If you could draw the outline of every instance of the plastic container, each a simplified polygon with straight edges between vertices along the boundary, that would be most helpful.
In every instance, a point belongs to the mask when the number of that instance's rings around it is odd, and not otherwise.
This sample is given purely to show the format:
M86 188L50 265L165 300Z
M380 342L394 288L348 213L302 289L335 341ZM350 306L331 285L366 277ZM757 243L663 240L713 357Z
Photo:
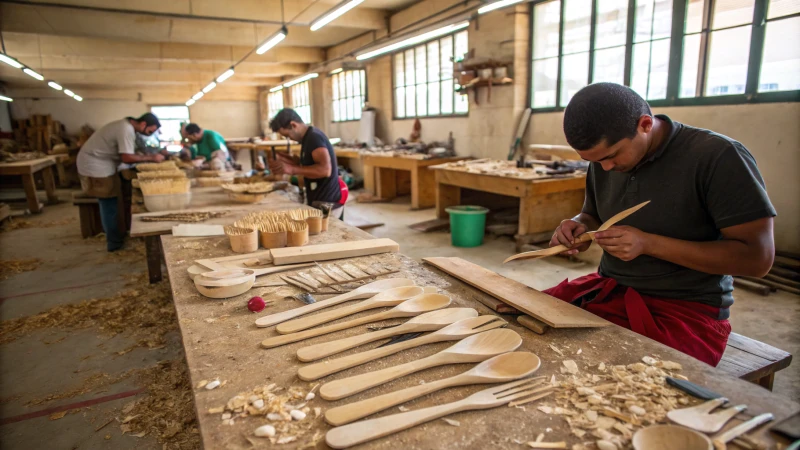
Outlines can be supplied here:
M482 245L485 231L486 216L490 209L479 206L473 206L464 205L445 208L450 216L451 242L454 247L474 247Z
M143 195L146 209L150 212L156 212L185 209L191 201L191 192L185 192L187 193L171 194Z

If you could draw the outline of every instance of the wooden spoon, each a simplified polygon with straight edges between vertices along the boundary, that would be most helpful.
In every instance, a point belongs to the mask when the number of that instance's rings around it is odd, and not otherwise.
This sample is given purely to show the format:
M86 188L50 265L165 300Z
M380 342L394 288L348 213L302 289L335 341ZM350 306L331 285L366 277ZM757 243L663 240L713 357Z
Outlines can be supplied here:
M326 421L332 425L337 426L343 425L386 409L445 388L465 385L499 383L507 382L528 376L538 370L541 364L540 359L532 353L526 352L512 352L496 356L481 363L462 374L428 383L411 387L328 410L325 414Z
M313 266L316 264L312 263L302 263L304 264L299 264L262 268L255 269L239 268L234 268L226 270L208 271L201 274L203 276L209 278L223 279L228 278L234 278L244 274L252 272L256 277L269 274L281 272L298 268Z
M265 348L270 348L295 342L368 323L389 319L401 317L411 317L423 313L447 307L451 301L450 297L439 294L423 294L412 298L402 303L387 311L336 324L295 333L277 336L262 341L261 345Z
M306 381L315 380L334 373L350 368L412 348L431 343L460 340L469 336L497 328L507 326L506 322L496 316L490 315L484 315L477 317L461 320L430 334L389 346L376 348L371 350L324 362L308 365L298 370L298 377Z
M667 417L672 421L680 425L705 433L714 433L722 429L725 424L740 412L746 409L747 405L739 405L729 408L724 408L714 413L710 412L729 401L725 398L717 398L693 407L673 410L667 413Z
M515 331L507 329L495 329L466 338L447 349L425 358L381 370L334 381L323 385L320 390L320 395L327 400L337 400L352 395L393 380L428 368L449 364L468 363L480 362L495 356L515 350L521 345L522 339Z
M714 437L712 441L715 450L726 450L727 446L726 444L732 440L769 421L773 420L773 413L765 413L754 417Z
M310 317L306 317L286 322L277 326L276 329L280 334L294 333L361 312L372 309L391 306L395 306L411 298L415 297L424 293L424 288L415 286L406 286L391 289L383 292L369 299L359 303L314 315Z
M439 330L443 327L464 319L478 316L478 312L472 308L450 308L423 314L414 318L399 326L388 328L378 331L366 333L330 342L326 342L298 349L297 356L301 361L307 362L316 360L371 342L394 336L410 333L415 333Z
M605 222L595 231L587 232L575 238L575 244L588 242L594 239L595 233L607 230L607 229L647 205L650 201L649 200L625 210L613 216ZM510 257L505 260L502 264L519 259L536 259L561 253L571 249L563 245L558 245L545 249L521 253Z
M261 327L267 327L322 309L352 300L369 298L386 290L403 286L414 286L413 280L402 278L391 278L380 280L366 284L350 292L308 305L282 312L265 316L256 320L256 326Z

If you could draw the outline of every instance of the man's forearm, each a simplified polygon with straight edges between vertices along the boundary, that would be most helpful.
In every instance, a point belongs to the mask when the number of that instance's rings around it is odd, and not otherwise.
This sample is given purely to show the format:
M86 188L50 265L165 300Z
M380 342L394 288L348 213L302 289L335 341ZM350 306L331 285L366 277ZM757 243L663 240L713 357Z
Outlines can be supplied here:
M645 254L705 273L724 275L753 276L763 276L771 264L771 258L763 254L762 250L740 241L725 239L714 241L701 242L687 241L648 233L644 250Z

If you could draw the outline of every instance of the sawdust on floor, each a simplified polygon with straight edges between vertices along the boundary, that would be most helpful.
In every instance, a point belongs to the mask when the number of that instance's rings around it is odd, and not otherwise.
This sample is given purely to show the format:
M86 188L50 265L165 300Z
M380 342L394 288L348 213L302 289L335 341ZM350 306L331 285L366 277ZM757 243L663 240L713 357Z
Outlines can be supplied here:
M11 217L0 226L0 232L6 232L19 229L38 228L48 228L70 224L77 221L74 217L53 221L46 222L34 221L30 221Z
M36 258L20 260L0 260L0 280L5 280L11 276L25 272L36 270L41 263L41 259Z

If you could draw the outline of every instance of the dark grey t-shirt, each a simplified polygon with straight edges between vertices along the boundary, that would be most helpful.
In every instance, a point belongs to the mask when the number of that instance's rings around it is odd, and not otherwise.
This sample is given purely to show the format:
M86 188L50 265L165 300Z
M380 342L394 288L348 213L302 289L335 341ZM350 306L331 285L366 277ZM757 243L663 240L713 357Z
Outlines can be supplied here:
M300 162L302 166L309 166L315 164L312 153L315 149L322 147L326 148L329 154L331 166L331 172L328 177L322 178L305 178L306 197L309 205L316 201L338 204L341 199L341 190L338 178L338 165L336 156L330 141L324 133L315 127L309 126L307 131L302 140L301 145L301 149Z
M720 134L674 122L664 115L657 115L671 126L671 132L667 142L630 172L605 172L598 163L590 163L583 212L592 215L602 223L618 212L651 199L650 204L621 222L649 233L690 241L712 241L722 239L721 229L776 215L753 157L742 144ZM615 279L620 285L632 287L640 293L664 298L694 301L722 308L719 319L727 318L733 301L733 280L731 276L707 274L643 254L628 263L604 252L599 269L601 275Z

